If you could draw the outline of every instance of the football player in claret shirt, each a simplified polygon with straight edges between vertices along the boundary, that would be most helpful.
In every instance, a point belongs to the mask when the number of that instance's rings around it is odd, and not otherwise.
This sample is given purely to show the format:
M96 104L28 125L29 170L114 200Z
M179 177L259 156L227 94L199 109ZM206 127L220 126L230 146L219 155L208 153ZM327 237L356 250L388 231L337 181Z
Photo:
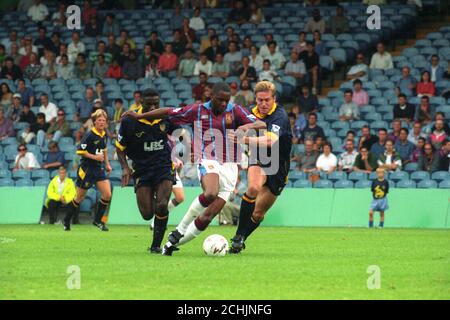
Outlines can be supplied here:
M116 144L116 149L122 169L122 187L127 186L131 176L134 180L136 198L139 210L143 219L149 222L154 216L153 241L148 250L152 253L161 253L161 245L168 222L168 204L175 179L174 166L171 159L172 148L169 142L169 135L179 127L166 120L160 119L150 120L127 117L122 120ZM158 92L152 89L148 89L142 92L143 101L141 106L136 110L136 114L141 114L153 110L159 109L160 98ZM126 157L132 160L132 171L129 167Z
M239 129L243 131L265 129L267 125L242 107L230 102L231 91L229 85L221 82L214 85L210 102L189 105L182 108L163 108L140 114L127 112L125 116L129 116L139 119L153 120L158 119L166 119L171 123L180 125L192 123L194 135L193 142L194 156L198 163L198 173L203 191L192 203L188 211L176 229L170 233L168 241L163 248L163 255L171 255L177 247L191 240L204 231L213 219L222 209L236 185L238 173L236 144L228 139L226 131Z
M276 91L275 85L268 81L261 81L256 84L255 88L256 106L251 109L254 115L266 123L267 129L264 135L256 137L244 137L242 142L250 146L248 174L248 188L242 198L238 228L232 241L230 253L238 253L245 248L244 242L263 220L265 215L275 202L287 183L290 166L290 156L292 144L292 133L288 116L284 108L278 105L275 99ZM266 153L261 153L262 148L267 149ZM263 160L265 154L269 156Z
M377 179L373 180L371 188L372 196L373 194L373 199L371 203L369 214L369 228L373 228L373 215L375 211L380 211L380 220L379 227L382 228L384 227L384 214L386 210L390 207L388 205L387 194L389 191L389 185L388 181L384 177L386 171L382 168L376 169Z

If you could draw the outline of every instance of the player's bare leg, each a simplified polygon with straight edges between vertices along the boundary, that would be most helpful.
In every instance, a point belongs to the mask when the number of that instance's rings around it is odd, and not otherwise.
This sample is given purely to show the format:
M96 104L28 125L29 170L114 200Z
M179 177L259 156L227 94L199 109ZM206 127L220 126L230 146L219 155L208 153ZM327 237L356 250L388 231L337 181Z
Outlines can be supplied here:
M382 228L384 227L384 211L380 211L380 222L379 227Z
M68 207L64 220L64 230L66 231L70 231L70 222L72 218L76 212L78 210L81 203L84 199L87 192L87 191L88 190L77 187L76 190L76 195L75 197L69 205L68 203Z
M373 217L374 213L373 210L370 210L369 213L369 228L372 228L373 226Z
M184 189L182 188L173 188L172 191L174 198L173 198L169 201L168 208L169 212L175 208L177 206L183 202L184 202L185 198Z
M98 227L102 231L110 231L106 226L107 221L108 217L105 214L107 208L111 200L111 188L109 180L103 180L97 182L96 186L100 193L100 199L97 204L93 224Z

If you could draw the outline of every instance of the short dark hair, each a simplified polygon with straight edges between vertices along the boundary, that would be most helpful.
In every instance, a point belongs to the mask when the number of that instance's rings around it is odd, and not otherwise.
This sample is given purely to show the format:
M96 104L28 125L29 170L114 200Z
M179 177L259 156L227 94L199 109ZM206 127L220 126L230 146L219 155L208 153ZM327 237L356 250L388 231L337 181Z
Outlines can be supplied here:
M405 94L401 93L398 95L398 98L405 98L406 99L407 98Z
M353 91L349 89L346 89L344 92L344 96L345 94L349 94L353 95Z
M428 101L430 100L428 96L425 95L420 98L423 99L424 99Z
M382 131L386 133L387 133L387 129L385 128L380 128L379 127L378 132Z
M152 88L147 88L149 89L145 89L142 93L142 96L145 97L155 97L155 96L159 97L159 95L158 91Z
M114 101L114 103L119 103L123 104L123 100L120 98L116 98Z
M346 133L346 135L350 134L354 134L352 135L356 136L356 132L353 130L348 130Z
M315 112L311 112L308 117L308 118L312 116L316 118L314 119L317 119L317 114Z
M406 132L407 136L409 134L409 130L405 127L402 127L400 130L401 133L402 131Z
M214 84L212 91L212 94L215 95L219 94L221 92L231 93L231 89L229 85L225 82L216 82L218 83Z
M359 84L362 85L362 81L359 79L357 79L353 81L353 85Z
M133 95L137 94L141 94L143 93L139 90L137 90L133 92Z

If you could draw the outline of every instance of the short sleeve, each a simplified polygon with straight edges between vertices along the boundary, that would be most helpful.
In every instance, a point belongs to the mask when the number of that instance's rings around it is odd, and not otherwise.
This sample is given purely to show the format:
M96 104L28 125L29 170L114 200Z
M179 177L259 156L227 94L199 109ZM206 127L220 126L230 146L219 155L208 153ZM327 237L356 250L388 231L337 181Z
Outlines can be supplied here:
M117 148L123 152L126 148L128 144L128 133L130 122L129 118L125 118L122 122L120 126L116 142L115 143L116 148Z
M234 109L235 121L237 126L239 126L255 122L257 119L256 117L241 106L237 105L235 105Z
M89 132L85 134L80 143L77 147L77 149L76 153L79 155L87 154L88 152L88 146L91 140L90 136L91 136Z
M168 114L167 113L168 117L167 120L173 124L176 125L189 124L193 123L196 119L196 116L199 110L199 105L195 104L193 105L189 105L182 108L173 108L169 109Z

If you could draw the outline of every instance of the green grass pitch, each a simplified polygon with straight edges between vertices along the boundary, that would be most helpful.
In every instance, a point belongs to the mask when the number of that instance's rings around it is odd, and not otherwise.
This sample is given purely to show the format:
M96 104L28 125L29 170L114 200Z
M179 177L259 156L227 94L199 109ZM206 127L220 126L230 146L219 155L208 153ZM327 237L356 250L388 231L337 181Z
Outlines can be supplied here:
M235 229L231 227L211 227L197 239L184 246L171 257L147 254L146 249L150 241L148 228L141 226L110 226L110 233L101 232L91 225L73 226L72 232L63 232L61 225L0 225L0 299L450 299L450 234L448 230L441 230L330 228L279 228L261 227L247 242L247 248L240 256L208 257L202 253L202 241L208 235L215 233L231 238ZM69 290L65 284L70 276L66 269L72 264L80 267L81 289ZM371 264L380 267L381 289L367 289L367 280L372 275L366 271Z

